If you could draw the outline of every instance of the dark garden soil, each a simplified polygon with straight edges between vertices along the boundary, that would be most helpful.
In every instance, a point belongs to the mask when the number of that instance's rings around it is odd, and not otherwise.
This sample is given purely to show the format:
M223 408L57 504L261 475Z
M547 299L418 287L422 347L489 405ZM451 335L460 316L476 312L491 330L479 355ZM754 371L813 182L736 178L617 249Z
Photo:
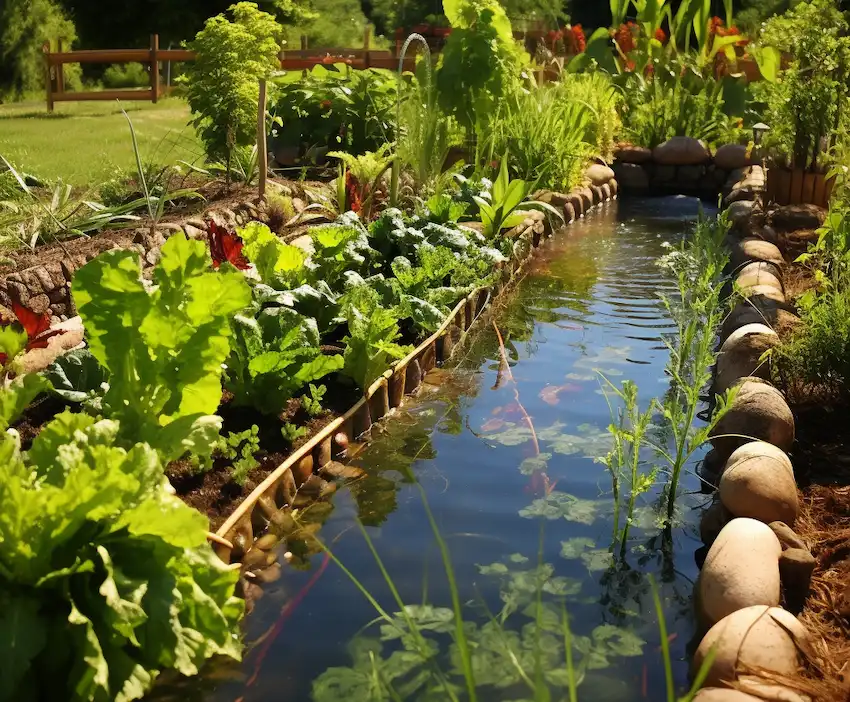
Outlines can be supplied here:
M291 399L285 411L277 416L263 415L250 408L233 406L226 392L218 412L223 419L222 434L244 431L254 425L259 428L260 450L256 455L260 465L251 471L244 485L240 485L232 479L232 461L217 457L211 470L199 474L188 460L172 462L166 470L167 476L182 500L209 517L212 532L218 528L234 510L237 504L245 498L289 456L329 423L346 412L362 396L355 386L329 378L324 379L328 388L324 404L326 409L319 417L310 417L303 409L298 399ZM291 444L282 437L281 428L285 421L306 429L305 435Z
M24 248L16 251L4 252L0 268L0 275L27 269L32 266L77 259L87 260L104 251L114 248L129 248L133 242L137 228L150 228L151 220L138 211L139 219L115 228L105 229L89 237L83 237L43 244L33 249ZM159 225L182 225L187 219L200 218L209 210L236 209L245 202L257 202L257 186L228 185L216 179L197 186L197 190L204 196L203 200L191 199L168 207ZM318 181L298 182L275 180L277 184L287 187L296 198L305 199L305 188L320 189L324 184ZM271 221L269 226L279 233L283 232L283 222Z

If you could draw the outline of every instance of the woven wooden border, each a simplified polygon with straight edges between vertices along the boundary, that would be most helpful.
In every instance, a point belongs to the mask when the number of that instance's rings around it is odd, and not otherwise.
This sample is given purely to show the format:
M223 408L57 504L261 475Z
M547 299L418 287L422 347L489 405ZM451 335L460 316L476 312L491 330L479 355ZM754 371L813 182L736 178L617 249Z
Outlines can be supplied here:
M292 454L244 499L209 539L219 557L227 564L241 561L268 526L275 513L286 507L293 488L303 483L311 475L339 455L348 442L367 432L371 426L402 404L404 397L413 393L419 388L428 371L448 360L469 329L494 297L501 293L523 268L543 240L554 233L549 219L539 212L532 212L517 229L517 242L524 242L527 248L503 267L501 279L492 286L477 289L459 302L439 328L405 357L399 360L369 387L362 398L345 413L320 430ZM576 189L569 208L565 208L565 224L571 223L598 204L616 198L616 181L602 187Z

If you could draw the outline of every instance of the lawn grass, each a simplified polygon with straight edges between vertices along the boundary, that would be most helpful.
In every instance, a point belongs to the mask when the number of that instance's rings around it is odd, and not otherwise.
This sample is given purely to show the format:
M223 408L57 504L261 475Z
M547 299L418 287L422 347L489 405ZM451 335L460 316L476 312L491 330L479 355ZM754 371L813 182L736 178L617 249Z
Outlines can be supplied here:
M188 105L180 98L168 98L156 104L135 102L103 102L57 103L54 113L48 113L44 103L28 102L0 105L0 153L19 169L49 181L61 180L81 188L92 188L114 176L118 170L132 168L135 164L129 129L120 109L125 108L133 121L143 159L171 165L178 160L201 163L202 149L193 128L187 125L190 115Z

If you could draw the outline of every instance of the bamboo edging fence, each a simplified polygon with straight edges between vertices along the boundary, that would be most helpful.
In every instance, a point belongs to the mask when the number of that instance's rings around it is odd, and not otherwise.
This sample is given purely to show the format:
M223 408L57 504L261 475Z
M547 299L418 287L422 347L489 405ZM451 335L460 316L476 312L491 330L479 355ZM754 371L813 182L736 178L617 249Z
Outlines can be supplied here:
M271 473L242 501L209 539L219 558L227 565L239 563L273 522L276 514L288 509L291 494L313 474L340 455L348 444L369 431L374 423L388 415L402 404L405 396L414 393L421 385L427 373L439 364L448 361L476 320L480 317L491 301L515 281L541 241L555 232L550 221L540 213L533 213L517 230L517 240L527 242L527 252L504 265L502 278L493 286L476 289L458 303L440 327L405 357L395 363L372 384L357 403L310 438ZM616 198L616 186L580 190L592 194L582 212L576 212L576 219L597 205Z

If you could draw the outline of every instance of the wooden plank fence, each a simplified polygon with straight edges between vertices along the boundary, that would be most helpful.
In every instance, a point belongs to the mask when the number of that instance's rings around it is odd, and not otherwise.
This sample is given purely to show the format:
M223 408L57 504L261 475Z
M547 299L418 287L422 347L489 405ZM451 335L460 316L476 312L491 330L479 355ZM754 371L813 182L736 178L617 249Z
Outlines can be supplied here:
M186 62L195 60L195 52L183 49L159 49L159 36L155 34L151 36L149 49L121 49L64 51L60 40L57 52L52 52L48 43L43 46L45 58L45 77L47 109L52 112L56 102L71 101L139 100L156 103L167 91L167 87L161 84L159 66L168 62ZM311 70L315 65L345 63L353 69L379 68L397 70L399 65L398 59L392 52L370 49L371 33L368 27L364 33L364 48L358 49L308 47L307 37L301 36L300 49L281 51L279 57L282 70ZM86 63L115 64L133 62L150 65L150 83L149 88L70 92L65 90L63 65L67 64ZM416 56L412 54L404 60L404 70L413 70Z

